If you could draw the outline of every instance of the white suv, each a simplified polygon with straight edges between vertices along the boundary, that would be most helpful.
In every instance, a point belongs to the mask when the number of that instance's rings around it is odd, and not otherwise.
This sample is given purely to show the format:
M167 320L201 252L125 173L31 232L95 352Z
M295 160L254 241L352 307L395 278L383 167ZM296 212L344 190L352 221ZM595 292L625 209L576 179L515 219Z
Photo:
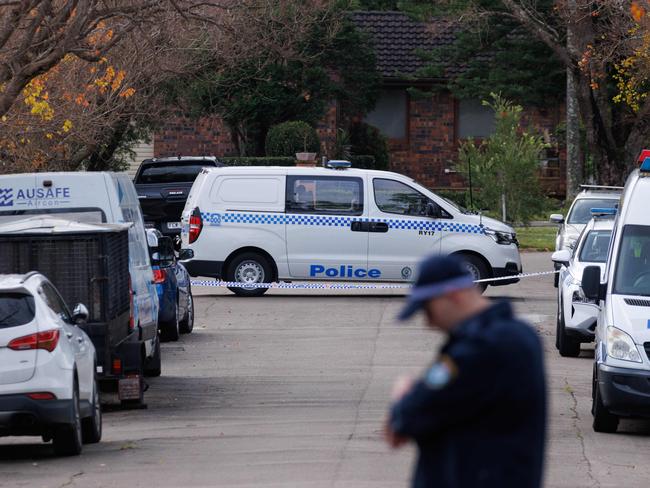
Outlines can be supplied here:
M101 440L102 421L98 387L95 377L95 348L85 332L77 325L88 318L88 309L79 303L72 314L53 285L41 274L33 272L25 275L0 275L0 436L40 435L47 442L52 439L55 451L58 455L75 455L81 453L82 443L95 443Z

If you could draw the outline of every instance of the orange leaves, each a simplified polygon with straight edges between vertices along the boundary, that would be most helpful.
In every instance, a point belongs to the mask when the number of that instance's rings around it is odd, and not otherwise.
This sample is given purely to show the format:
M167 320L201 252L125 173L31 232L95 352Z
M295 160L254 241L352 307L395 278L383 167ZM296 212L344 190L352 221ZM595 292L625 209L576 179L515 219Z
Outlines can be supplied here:
M124 98L128 98L134 95L136 91L134 88L130 87L121 92L119 95L120 97Z
M630 9L632 16L636 22L640 22L642 18L646 15L646 11L644 7L638 2L637 1L633 1L631 5Z

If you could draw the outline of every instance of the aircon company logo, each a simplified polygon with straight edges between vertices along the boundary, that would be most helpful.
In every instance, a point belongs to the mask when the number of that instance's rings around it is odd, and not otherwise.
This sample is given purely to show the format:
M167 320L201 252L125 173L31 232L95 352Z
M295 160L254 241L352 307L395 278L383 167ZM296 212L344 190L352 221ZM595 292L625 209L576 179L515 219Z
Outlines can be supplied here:
M0 188L0 207L4 207L13 206L13 189L11 188Z

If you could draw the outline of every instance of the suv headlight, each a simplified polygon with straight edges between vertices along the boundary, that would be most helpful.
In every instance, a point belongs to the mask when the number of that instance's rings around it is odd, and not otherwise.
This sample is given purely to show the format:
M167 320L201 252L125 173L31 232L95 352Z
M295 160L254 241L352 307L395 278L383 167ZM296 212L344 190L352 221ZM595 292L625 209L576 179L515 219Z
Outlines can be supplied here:
M617 328L610 325L607 329L607 354L613 358L626 361L641 363L642 361L641 357L632 338L628 334Z
M485 227L484 232L489 236L493 238L497 244L506 245L514 244L518 245L518 242L516 238L516 234L514 233L499 231Z

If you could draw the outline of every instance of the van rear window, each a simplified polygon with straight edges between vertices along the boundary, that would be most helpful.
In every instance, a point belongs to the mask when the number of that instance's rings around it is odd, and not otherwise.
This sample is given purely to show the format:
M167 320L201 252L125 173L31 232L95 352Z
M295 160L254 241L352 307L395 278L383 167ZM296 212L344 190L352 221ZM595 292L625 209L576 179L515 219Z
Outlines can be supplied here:
M35 304L33 295L23 293L0 293L0 329L15 327L27 324L33 320L35 316Z
M31 210L17 210L4 212L0 212L0 225L6 224L31 218L48 215L48 217L85 223L91 224L98 223L106 223L106 218L104 212L98 208L83 208L73 209L69 208L51 209L45 209L44 208Z

